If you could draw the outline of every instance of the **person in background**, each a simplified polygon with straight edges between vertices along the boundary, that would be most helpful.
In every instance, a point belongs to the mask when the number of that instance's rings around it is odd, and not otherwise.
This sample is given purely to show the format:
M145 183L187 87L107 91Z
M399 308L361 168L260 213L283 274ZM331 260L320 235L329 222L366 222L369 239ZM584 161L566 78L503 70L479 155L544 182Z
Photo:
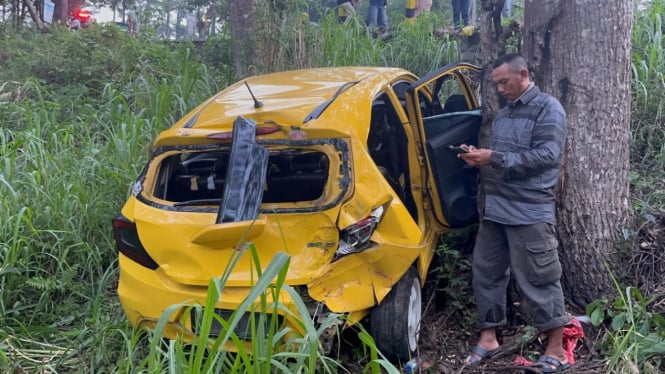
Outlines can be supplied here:
M430 12L432 6L433 1L431 0L417 0L417 3L415 13L415 17L418 17L421 13L426 12Z
M338 13L338 20L341 22L346 22L357 14L355 8L358 0L337 0ZM339 9L342 9L344 11L342 16L339 12Z
M80 21L74 16L72 16L70 20L70 30L76 30L80 29L81 25Z
M470 0L452 0L453 18L453 24L456 30L460 30L464 27L469 25Z
M556 210L554 189L559 177L564 151L567 129L565 112L559 101L551 95L542 92L531 82L525 58L518 54L508 54L497 59L493 64L492 79L498 92L509 103L498 112L492 126L489 149L480 149L466 145L468 153L458 154L467 164L480 169L479 206L480 224L473 253L472 269L474 294L478 310L480 338L465 360L465 365L477 365L499 353L500 349L495 328L506 324L506 290L510 277L514 278L526 302L525 309L529 314L535 327L547 335L547 345L545 351L531 367L538 368L544 373L557 373L571 369L563 345L563 327L569 321L560 280L562 270L558 255L558 242L556 232Z
M378 27L379 31L382 32L386 31L388 28L387 1L388 0L370 0L369 3L367 18L367 25L374 27Z
M191 39L195 38L196 34L196 25L197 21L196 16L192 13L190 12L185 15L186 27L186 38Z
M128 32L130 36L135 37L138 33L139 25L139 21L137 15L136 8L132 7L127 13Z
M507 18L511 17L512 11L512 0L505 0L504 3L502 10L503 15L506 19Z

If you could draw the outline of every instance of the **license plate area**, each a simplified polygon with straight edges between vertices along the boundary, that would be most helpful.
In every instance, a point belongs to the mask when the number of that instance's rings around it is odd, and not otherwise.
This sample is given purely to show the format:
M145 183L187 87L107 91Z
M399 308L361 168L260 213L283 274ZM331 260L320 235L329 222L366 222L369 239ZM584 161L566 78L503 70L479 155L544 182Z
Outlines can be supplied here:
M244 312L234 330L239 339L246 340L251 340L258 332L252 333L252 318L254 328L258 329L262 323L264 335L266 338L274 318L278 319L275 321L276 331L278 331L282 328L284 320L284 316L268 313L263 314L255 312L254 313ZM192 330L195 334L199 334L203 317L203 309L192 309L190 313L192 324ZM213 318L209 334L210 337L217 337L223 333L224 329L222 325L217 318ZM223 320L229 322L234 312L234 310L216 309L213 312Z

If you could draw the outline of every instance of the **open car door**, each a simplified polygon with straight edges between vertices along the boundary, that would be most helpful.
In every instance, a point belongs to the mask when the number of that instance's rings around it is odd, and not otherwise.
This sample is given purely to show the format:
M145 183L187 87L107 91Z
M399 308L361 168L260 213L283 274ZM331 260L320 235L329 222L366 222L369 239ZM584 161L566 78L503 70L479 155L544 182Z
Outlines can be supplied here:
M481 124L481 114L475 88L479 86L472 81L480 81L474 77L479 76L480 68L474 65L463 63L458 63L445 66L413 83L407 91L407 107L412 124L418 128L422 145L420 151L422 156L426 161L426 183L431 196L434 213L440 224L448 227L457 228L466 226L478 221L477 204L478 169L469 166L449 147L464 144L477 146L479 129Z

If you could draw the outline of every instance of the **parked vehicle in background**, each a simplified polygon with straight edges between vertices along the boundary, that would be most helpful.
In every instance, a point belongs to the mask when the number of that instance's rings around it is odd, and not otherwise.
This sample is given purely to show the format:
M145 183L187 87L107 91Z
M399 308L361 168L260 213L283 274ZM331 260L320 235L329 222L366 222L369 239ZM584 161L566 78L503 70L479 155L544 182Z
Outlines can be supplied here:
M81 27L87 27L95 21L92 15L92 11L87 9L75 9L71 14L70 28L74 29L75 27L73 25L77 24Z
M317 321L334 312L346 315L348 324L365 323L384 355L407 361L416 351L421 318L422 288L441 233L476 222L477 169L469 168L450 147L464 143L477 145L481 117L473 78L480 68L464 63L448 65L422 78L400 68L362 67L325 68L284 72L246 78L207 100L157 137L151 155L120 214L112 221L119 254L120 278L118 288L119 299L133 326L153 328L164 310L171 305L204 304L209 280L220 275L243 242L253 242L263 268L278 251L292 256L285 282L296 289ZM214 310L224 318L238 309L257 277L248 253L233 268ZM200 331L200 310L182 306L167 318L166 337L186 336L189 340ZM250 310L234 331L240 339L252 339ZM302 328L290 314L279 312L279 321L299 334ZM285 291L278 297L289 309L294 303ZM210 335L219 334L223 326L215 326Z

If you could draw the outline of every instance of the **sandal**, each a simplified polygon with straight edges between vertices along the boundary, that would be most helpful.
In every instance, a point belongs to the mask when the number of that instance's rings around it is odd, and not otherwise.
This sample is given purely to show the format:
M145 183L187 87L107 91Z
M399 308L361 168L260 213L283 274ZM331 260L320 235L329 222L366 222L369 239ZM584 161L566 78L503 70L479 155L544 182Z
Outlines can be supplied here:
M500 347L493 350L488 350L476 345L471 350L471 352L463 362L466 365L477 366L483 361L488 360L493 358L500 353Z
M532 368L539 368L541 373L561 373L565 371L570 369L571 367L570 363L563 363L556 359L548 356L543 355L539 357L538 361L531 365Z

